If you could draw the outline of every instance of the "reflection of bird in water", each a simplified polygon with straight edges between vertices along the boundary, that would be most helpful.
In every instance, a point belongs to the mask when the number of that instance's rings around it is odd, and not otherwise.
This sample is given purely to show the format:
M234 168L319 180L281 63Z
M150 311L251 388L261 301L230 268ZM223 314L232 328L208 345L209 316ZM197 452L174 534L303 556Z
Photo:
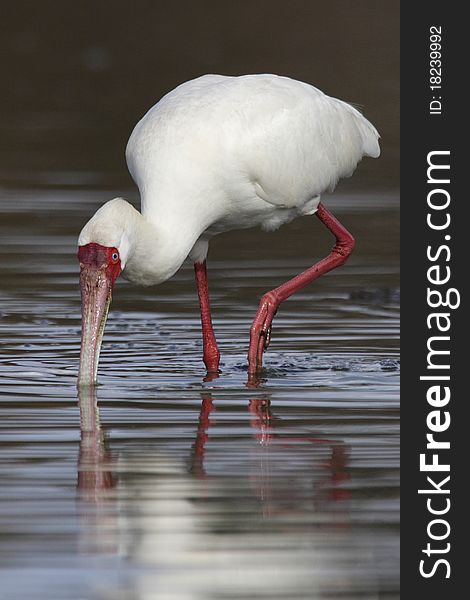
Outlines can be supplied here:
M347 448L342 442L311 436L310 432L301 433L297 431L294 435L288 430L283 432L281 427L286 426L280 419L273 417L269 399L252 399L249 404L249 410L256 418L252 420L252 426L260 432L256 435L262 445L274 445L286 452L290 449L294 454L300 444L308 444L313 448L325 445L331 454L322 465L326 470L327 476L324 482L317 486L328 490L327 499L332 500L346 499L350 497L350 491L338 488L341 483L351 479L346 470L348 458Z
M273 416L270 399L266 397L250 399L248 409L251 416L250 421L257 444L246 438L237 441L233 454L229 448L221 448L217 454L217 472L223 476L244 475L249 479L257 497L261 502L265 516L297 504L299 491L305 500L310 500L320 506L335 500L347 500L351 493L342 486L349 478L346 468L348 456L346 447L341 441L331 440L320 437L313 437L311 433L298 431L282 420ZM202 402L196 439L193 446L191 473L203 478L210 476L205 463L210 467L211 460L208 448L210 426L216 422L216 409L211 393L202 394ZM302 488L296 483L296 479L310 482L308 489ZM225 447L225 438L217 438L222 446ZM214 443L212 450L217 450Z
M310 433L296 431L294 434L288 424L273 416L270 399L265 397L250 399L248 407L251 426L255 431L254 438L260 443L253 447L280 450L285 461L291 451L293 455L306 446L319 449L325 447L329 455L324 461L319 463L330 475L326 478L331 482L330 499L348 498L348 492L336 490L334 486L349 478L346 472L347 454L346 447L340 442L316 437L312 437ZM101 427L95 388L83 388L79 394L81 436L78 467L78 487L81 499L100 503L104 498L103 492L116 487L116 479L113 473L116 463L107 447L105 434ZM216 411L212 394L204 393L202 399L196 436L192 447L190 472L195 475L206 477L205 461L211 423L210 415ZM243 460L243 454L238 458Z
M218 413L211 393L203 393L197 429L190 451L189 465L174 449L155 444L142 455L129 450L113 457L106 447L105 436L100 424L95 390L90 387L80 391L81 437L78 470L78 487L85 532L82 546L90 550L108 553L126 547L131 554L135 551L132 530L139 529L139 553L143 556L150 552L160 560L176 559L179 552L185 553L199 541L202 529L218 526L220 507L237 517L241 503L254 519L300 518L306 509L315 512L333 509L336 501L348 499L349 495L342 485L347 478L347 450L340 441L330 440L301 431L273 415L269 396L250 399L247 416L254 434L224 432L224 426L218 431L217 417L223 421L223 411ZM344 524L346 506L336 506L337 520Z
M79 392L80 426L80 446L79 451L77 484L82 536L80 540L82 551L87 553L112 554L116 553L117 547L117 522L114 504L115 498L113 491L116 485L116 479L113 472L116 465L108 448L105 434L101 427L96 394L91 388L85 388Z
M101 501L101 491L113 488L116 483L111 470L111 455L107 449L105 437L100 425L99 412L96 395L88 388L81 391L79 404L80 412L81 436L78 469L78 488L83 499Z
M321 195L333 189L341 178L350 176L363 156L377 157L380 153L377 131L355 108L340 100L327 96L313 86L285 77L263 74L237 77L207 75L182 84L159 101L136 125L127 145L126 156L129 169L140 191L142 214L120 197L103 205L85 226L79 236L80 281L82 294L82 339L79 385L91 385L96 381L100 347L113 287L119 274L139 285L156 285L172 277L188 256L194 263L203 334L203 359L208 372L218 373L220 355L212 325L206 266L206 258L210 239L221 232L252 227L273 230L299 216L314 214L337 240L328 256L292 279L264 294L251 327L247 369L251 375L260 370L264 351L270 342L272 320L282 302L323 274L343 264L353 250L354 238L321 202Z

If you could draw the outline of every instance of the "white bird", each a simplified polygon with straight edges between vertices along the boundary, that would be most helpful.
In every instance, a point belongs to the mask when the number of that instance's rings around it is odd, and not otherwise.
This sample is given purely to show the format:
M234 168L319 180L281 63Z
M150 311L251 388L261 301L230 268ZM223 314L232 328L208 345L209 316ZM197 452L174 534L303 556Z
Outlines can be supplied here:
M82 230L78 239L82 304L82 331L79 385L91 385L96 382L100 347L114 283L120 273L130 281L144 286L158 284L172 277L188 256L194 262L203 334L203 357L208 373L218 373L220 356L212 326L206 272L206 259L210 237L225 231L258 226L265 230L273 230L299 216L315 214L336 237L336 244L328 257L262 297L250 331L248 370L251 375L261 369L263 352L270 340L271 323L279 304L293 293L322 274L343 263L353 249L355 239L320 202L322 192L332 191L340 178L350 176L363 156L379 157L378 132L360 112L345 102L328 96L313 86L285 77L267 74L236 76L206 75L182 84L162 98L136 125L127 144L126 155L128 167L141 195L141 213L122 198L112 199L100 208Z

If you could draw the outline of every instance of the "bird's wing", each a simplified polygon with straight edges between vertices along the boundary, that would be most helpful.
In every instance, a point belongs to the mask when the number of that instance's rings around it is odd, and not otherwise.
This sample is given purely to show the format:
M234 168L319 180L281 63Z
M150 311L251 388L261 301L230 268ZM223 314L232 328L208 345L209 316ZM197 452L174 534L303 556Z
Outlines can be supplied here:
M377 131L355 108L339 100L327 96L312 86L288 78L271 75L253 75L238 77L208 75L183 84L168 94L148 112L135 128L128 143L126 154L129 169L141 192L143 214L158 211L161 216L171 201L173 207L182 197L180 210L190 211L189 199L199 196L204 199L221 192L234 201L250 188L259 199L280 207L301 207L314 197L333 188L341 177L350 176L364 155L375 157L380 153Z
M380 153L378 132L360 112L345 102L329 97L309 85L283 78L275 79L276 93L261 94L257 102L253 97L242 113L245 126L238 128L238 151L239 161L255 184L257 195L266 201L276 205L288 207L301 206L310 199L334 188L340 178L350 176L363 156L377 157Z

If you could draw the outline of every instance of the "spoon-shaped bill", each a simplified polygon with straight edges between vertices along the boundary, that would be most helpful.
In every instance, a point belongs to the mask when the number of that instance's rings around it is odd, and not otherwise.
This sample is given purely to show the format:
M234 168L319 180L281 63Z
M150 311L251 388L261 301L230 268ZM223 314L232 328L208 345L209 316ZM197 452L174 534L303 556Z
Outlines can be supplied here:
M112 281L105 269L83 266L80 275L80 283L82 303L82 328L80 362L78 381L78 386L93 386L97 381L97 374L101 344L112 295Z

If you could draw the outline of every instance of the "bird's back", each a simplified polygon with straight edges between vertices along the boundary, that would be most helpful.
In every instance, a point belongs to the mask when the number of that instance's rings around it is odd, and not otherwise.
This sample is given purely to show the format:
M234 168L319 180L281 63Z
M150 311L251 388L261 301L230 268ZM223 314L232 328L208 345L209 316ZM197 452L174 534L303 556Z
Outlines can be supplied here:
M137 124L129 140L126 153L129 169L141 192L143 213L149 220L176 219L197 223L201 231L221 223L220 229L260 224L274 212L307 211L322 192L333 189L339 179L352 173L363 156L377 157L380 153L377 131L357 110L345 102L329 97L310 85L287 78L273 75L249 75L237 77L206 75L181 85L161 99Z

